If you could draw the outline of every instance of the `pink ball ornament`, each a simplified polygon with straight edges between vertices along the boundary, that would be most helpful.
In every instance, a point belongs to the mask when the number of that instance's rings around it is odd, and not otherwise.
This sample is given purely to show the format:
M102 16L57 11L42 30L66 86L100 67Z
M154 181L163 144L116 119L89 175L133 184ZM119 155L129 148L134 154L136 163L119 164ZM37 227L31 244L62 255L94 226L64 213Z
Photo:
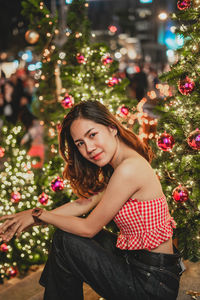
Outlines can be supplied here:
M121 116L122 117L126 117L129 113L129 111L128 107L127 107L124 105L123 105L119 107L117 111L117 114Z
M58 176L56 179L52 180L51 185L52 190L55 192L60 191L64 189L64 181Z
M108 54L106 57L105 55L102 59L102 61L103 65L107 65L112 63L113 61L113 60Z
M122 115L127 116L129 112L129 110L126 106L122 106L120 109Z
M66 93L63 100L61 102L61 106L62 104L63 108L67 109L72 107L74 104L74 98L72 96L67 93Z
M174 189L172 193L173 199L177 202L182 203L187 201L189 197L189 195L188 190L184 187L180 185Z
M179 10L187 10L191 5L191 0L181 0L177 2L177 6Z
M6 272L7 275L11 278L16 277L16 276L18 273L18 271L16 267L12 267L12 266L8 268Z
M6 243L4 243L0 245L0 251L3 252L8 252L8 247Z
M21 198L21 194L19 192L15 191L16 192L12 192L11 195L11 199L10 199L12 203L18 203L19 202Z
M158 147L164 151L170 151L173 147L175 143L173 136L169 135L171 134L164 133L159 136L161 137L158 137L157 143Z
M77 62L80 64L82 64L86 62L86 60L84 56L82 54L78 53L76 56Z
M113 87L118 84L120 80L116 77L112 77L112 78L108 80L107 84L109 87Z
M38 200L42 205L46 205L48 202L49 196L43 192L41 193L43 194L39 195Z
M178 84L178 89L182 95L188 95L194 90L195 86L195 82L187 76L186 75L185 79L179 81Z
M191 132L187 139L188 144L192 149L196 150L200 150L200 131L197 127L197 129Z
M5 149L4 148L0 146L0 158L4 157L5 153Z

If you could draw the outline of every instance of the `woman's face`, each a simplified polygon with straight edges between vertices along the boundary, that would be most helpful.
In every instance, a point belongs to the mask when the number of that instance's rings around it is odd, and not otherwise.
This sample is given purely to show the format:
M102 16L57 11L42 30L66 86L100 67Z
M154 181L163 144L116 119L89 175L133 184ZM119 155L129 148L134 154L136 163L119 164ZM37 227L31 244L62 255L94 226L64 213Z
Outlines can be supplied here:
M5 93L12 93L14 89L13 86L8 83L7 82L4 86L4 89Z
M101 167L106 165L106 164L110 163L116 151L117 147L117 129L115 128L105 126L87 119L80 118L73 121L70 128L70 132L75 144L82 156L91 162Z

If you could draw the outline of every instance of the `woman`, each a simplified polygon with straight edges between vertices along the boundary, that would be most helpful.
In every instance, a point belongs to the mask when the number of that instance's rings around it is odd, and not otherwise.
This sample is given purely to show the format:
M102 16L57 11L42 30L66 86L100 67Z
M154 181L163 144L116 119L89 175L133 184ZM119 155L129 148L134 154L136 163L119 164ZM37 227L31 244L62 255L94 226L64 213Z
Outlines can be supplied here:
M19 110L19 99L16 94L14 84L10 81L6 81L3 87L3 101L1 105L0 103L1 108L0 109L0 114L5 116L6 120L11 123L16 124L18 118Z
M1 220L6 220L0 229L4 240L9 240L15 232L18 236L26 227L42 222L52 224L59 228L54 235L51 251L40 281L45 288L44 300L67 299L83 299L82 283L86 282L99 294L106 299L143 300L176 299L178 290L181 271L179 253L173 253L172 236L175 223L169 213L165 197L158 179L149 163L151 154L147 148L134 133L124 128L118 120L99 101L86 101L75 105L64 119L60 134L60 151L66 162L64 173L64 178L68 179L74 191L81 198L48 212L40 208L21 212L15 215L1 217ZM121 231L118 236L101 229L113 219ZM90 214L84 218L79 217L92 210Z

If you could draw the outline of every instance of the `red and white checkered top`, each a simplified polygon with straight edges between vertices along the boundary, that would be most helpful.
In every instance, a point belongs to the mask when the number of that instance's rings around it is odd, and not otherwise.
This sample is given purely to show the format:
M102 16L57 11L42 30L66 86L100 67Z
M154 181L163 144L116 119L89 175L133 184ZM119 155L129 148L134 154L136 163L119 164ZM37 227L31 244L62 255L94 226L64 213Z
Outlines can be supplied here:
M137 201L137 199L130 199L125 203L117 214L113 219L120 230L120 233L117 240L117 247L121 249L135 250L138 249L146 249L150 250L157 247L162 243L170 238L173 234L173 230L176 226L174 219L170 215L167 203L165 196L148 201Z

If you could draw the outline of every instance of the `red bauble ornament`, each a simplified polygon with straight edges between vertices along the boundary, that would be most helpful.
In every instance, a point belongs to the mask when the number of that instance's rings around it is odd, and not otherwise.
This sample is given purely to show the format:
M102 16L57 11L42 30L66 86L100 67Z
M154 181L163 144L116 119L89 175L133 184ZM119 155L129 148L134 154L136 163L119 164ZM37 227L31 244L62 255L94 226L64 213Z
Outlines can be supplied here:
M120 109L122 115L127 116L129 112L129 110L126 106L122 106Z
M197 127L197 129L191 132L187 139L187 141L190 147L195 150L200 150L200 131Z
M3 157L5 153L5 149L4 148L0 146L0 158L2 158Z
M85 63L86 61L85 57L81 54L79 52L76 57L78 63L81 64Z
M177 6L179 10L184 10L188 9L191 5L191 0L181 0L177 2Z
M6 243L4 243L0 245L0 251L3 252L8 252L8 247Z
M12 192L11 195L11 199L10 199L12 203L18 203L19 202L21 198L21 194L19 192L15 191L16 192Z
M42 205L46 205L48 202L49 196L43 192L41 193L43 194L39 195L38 200Z
M194 81L187 76L186 75L185 79L179 81L178 84L178 89L182 95L187 95L191 93L194 89L195 88L195 84Z
M57 179L52 180L51 185L52 190L55 192L59 191L64 189L64 184L63 180L59 177L55 178Z
M102 59L102 63L105 65L111 64L113 61L113 59L108 55L104 56Z
M16 267L12 267L12 266L8 268L6 272L7 275L11 278L15 277L18 273L17 268Z
M127 107L124 105L123 105L119 107L117 111L117 115L118 113L121 117L125 117L129 114L129 110L128 107Z
M180 185L174 189L172 193L173 199L177 202L181 202L179 203L186 202L188 200L189 196L188 190L184 187Z
M169 135L171 134L164 133L159 136L161 137L158 137L157 143L158 147L164 151L170 151L173 147L175 143L173 136Z
M67 93L66 93L63 100L61 101L61 105L66 109L71 108L74 104L74 98L70 95Z
M112 78L108 80L107 85L110 87L112 87L118 84L120 80L116 77L112 77Z

